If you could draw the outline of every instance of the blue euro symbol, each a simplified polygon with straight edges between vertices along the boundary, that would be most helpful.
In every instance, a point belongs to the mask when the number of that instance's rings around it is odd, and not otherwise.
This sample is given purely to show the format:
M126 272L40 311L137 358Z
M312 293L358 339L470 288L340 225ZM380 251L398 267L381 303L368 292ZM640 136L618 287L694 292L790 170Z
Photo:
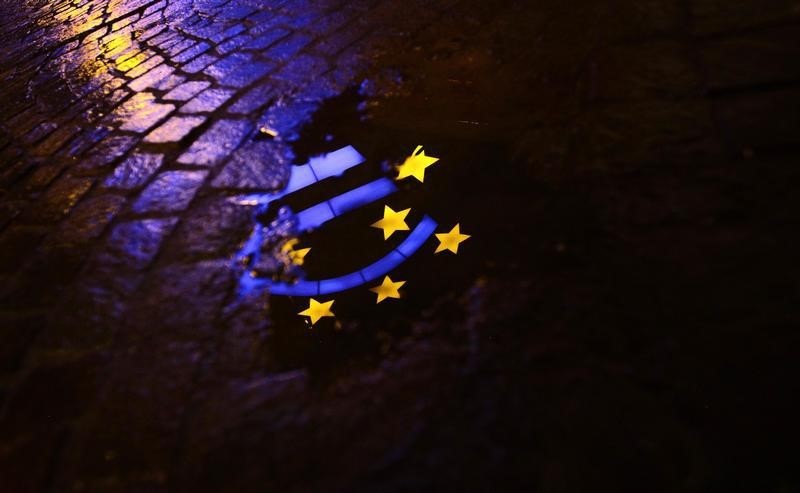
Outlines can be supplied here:
M253 277L245 271L240 278L240 294L244 295L266 288L273 295L312 296L332 294L356 287L384 276L401 264L418 250L436 230L437 223L426 214L402 243L381 258L363 268L338 277L319 280L299 280L293 283ZM321 227L327 222L348 212L386 197L398 191L393 181L385 177L372 181L303 210L296 214L299 234ZM315 184L329 177L340 176L346 171L365 162L365 158L350 145L320 157L311 159L309 163L293 167L289 181L283 190L272 194L255 196L253 200L264 207L276 200ZM237 256L237 263L248 257L255 258L259 256L263 235L261 227L257 225L249 239Z

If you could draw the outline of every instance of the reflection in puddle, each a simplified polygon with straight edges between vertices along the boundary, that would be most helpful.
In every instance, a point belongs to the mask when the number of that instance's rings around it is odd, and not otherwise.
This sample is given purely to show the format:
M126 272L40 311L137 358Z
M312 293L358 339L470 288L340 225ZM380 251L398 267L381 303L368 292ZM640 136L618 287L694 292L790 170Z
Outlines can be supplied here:
M295 213L287 206L280 208L275 219L267 224L257 223L251 236L235 259L241 270L239 292L242 297L265 290L274 295L311 297L333 294L352 289L377 280L382 280L381 284L370 289L378 295L377 303L389 298L400 298L399 289L406 281L392 281L388 274L401 265L422 247L434 234L438 225L430 216L425 215L412 228L406 223L407 209L396 212L388 206L384 206L384 218L372 225L383 230L385 240L398 231L411 231L402 241L377 260L366 260L366 265L343 275L319 280L308 280L300 267L310 249L295 250L300 235L319 229L331 220L392 195L399 190L394 181L387 177L381 177L320 202ZM316 185L326 178L341 176L348 170L364 164L366 159L352 147L348 146L321 157L313 158L308 164L294 167L287 186L282 192L249 196L244 200L247 204L258 205L257 216L265 217L271 203L312 186L325 187L333 182ZM461 233L458 223L451 231L436 235L440 243L436 252L447 250L457 254L459 244L470 237ZM425 168L436 162L437 158L426 158L419 147L404 163L415 163L416 169L396 179L414 176L423 181L414 171L424 172ZM315 299L305 315L313 316ZM273 260L262 270L264 258Z

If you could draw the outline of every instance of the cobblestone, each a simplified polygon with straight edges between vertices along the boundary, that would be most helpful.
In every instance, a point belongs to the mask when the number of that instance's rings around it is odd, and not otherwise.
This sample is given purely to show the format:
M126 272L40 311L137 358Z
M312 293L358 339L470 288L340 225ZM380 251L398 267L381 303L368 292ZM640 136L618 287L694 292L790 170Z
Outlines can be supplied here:
M105 186L113 188L120 188L127 189L136 188L143 185L147 180L161 165L163 161L163 155L153 154L145 154L135 153L120 164L108 178L104 182Z
M164 99L169 100L185 101L190 99L203 90L210 86L210 83L206 81L189 81L173 89L164 96Z
M121 122L120 129L141 133L149 129L168 115L175 109L175 105L165 104L159 104L154 102L154 96L150 93L145 92L136 94L130 99L121 105L113 114L113 118Z
M181 113L212 112L218 108L230 99L234 95L234 91L225 89L209 89L202 92L180 108Z
M167 171L157 176L147 187L133 205L133 210L138 213L151 212L174 212L181 211L188 207L197 190L201 186L208 171Z
M108 242L108 250L114 261L132 269L139 270L144 269L151 262L158 252L161 244L177 223L177 219L173 217L161 219L145 219L119 224L110 234Z
M150 133L145 138L145 142L156 143L177 142L184 138L187 134L200 125L207 119L204 117L172 117L158 128Z
M269 191L278 189L280 185L286 178L282 164L286 158L280 155L281 148L267 142L252 142L239 149L212 182L213 186L221 188L233 188L240 189L265 190ZM271 172L264 173L265 169Z
M216 164L235 150L251 131L252 125L244 120L218 120L208 131L195 141L185 153L178 158L178 162L184 164L204 165L204 166ZM224 144L219 145L220 141Z

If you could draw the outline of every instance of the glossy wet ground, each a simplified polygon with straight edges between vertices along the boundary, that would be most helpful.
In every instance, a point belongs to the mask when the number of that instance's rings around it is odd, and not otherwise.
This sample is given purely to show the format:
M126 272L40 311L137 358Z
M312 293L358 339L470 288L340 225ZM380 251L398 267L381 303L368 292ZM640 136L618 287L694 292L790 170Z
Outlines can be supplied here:
M798 365L797 172L800 18L794 1L671 0L595 2L429 2L210 0L77 0L5 2L0 30L0 489L18 492L299 491L793 491L798 488L796 403ZM429 214L444 232L457 222L470 237L455 254L434 254L434 238L389 275L405 282L402 299L376 303L366 284L334 295L336 319L324 318L312 330L298 313L309 305L305 297L270 296L267 289L241 297L239 254L259 224L271 231L278 249L297 232L281 228L280 205L298 211L385 176L418 145L441 160L426 171L425 183L395 182L400 191L298 236L311 250L297 275L315 280L357 270L406 238L401 231L386 242L374 227L386 202L396 210L411 208L410 224ZM296 165L350 145L365 157L365 164L259 210L253 198L281 192ZM269 279L286 266L267 249L255 271Z

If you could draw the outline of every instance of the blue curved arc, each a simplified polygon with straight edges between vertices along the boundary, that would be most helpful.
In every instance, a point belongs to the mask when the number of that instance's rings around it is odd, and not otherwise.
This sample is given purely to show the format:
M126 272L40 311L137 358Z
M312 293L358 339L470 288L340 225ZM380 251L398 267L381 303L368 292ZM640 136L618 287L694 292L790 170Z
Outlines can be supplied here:
M433 219L426 215L403 242L382 258L370 265L360 270L339 277L316 281L303 280L293 284L254 279L250 278L250 283L258 283L252 286L268 287L272 295L309 296L331 294L354 288L387 274L402 263L419 249L435 231L437 224Z

